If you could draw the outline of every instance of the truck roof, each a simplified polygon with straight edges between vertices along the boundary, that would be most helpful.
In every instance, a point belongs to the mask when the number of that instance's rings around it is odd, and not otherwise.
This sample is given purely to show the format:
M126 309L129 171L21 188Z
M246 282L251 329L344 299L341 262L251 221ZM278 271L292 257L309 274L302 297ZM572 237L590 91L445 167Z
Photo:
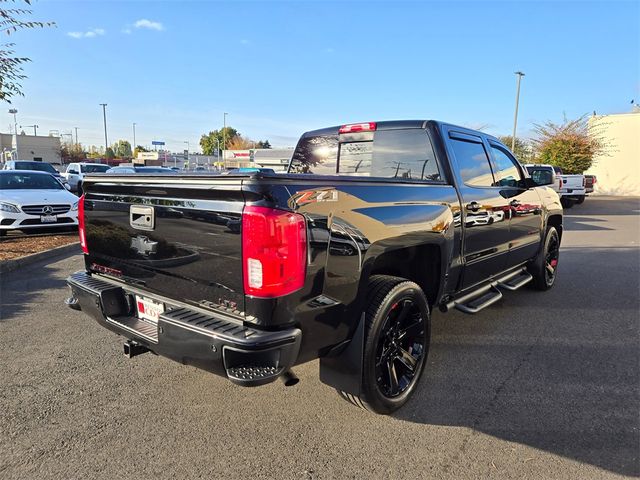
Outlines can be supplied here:
M376 121L376 131L386 130L418 128L426 128L428 124L433 124L438 126L445 125L456 128L455 129L474 134L482 135L500 143L502 143L499 139L485 132L471 129L470 128L435 120L393 120L389 121ZM337 135L342 125L334 126L305 132L301 138L313 136L332 135ZM352 123L346 124L351 125Z

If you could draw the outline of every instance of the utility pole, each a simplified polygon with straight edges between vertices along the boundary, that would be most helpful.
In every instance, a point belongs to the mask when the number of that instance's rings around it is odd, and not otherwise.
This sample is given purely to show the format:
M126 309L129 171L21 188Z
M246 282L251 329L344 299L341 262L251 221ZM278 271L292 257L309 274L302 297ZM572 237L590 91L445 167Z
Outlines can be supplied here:
M513 72L517 75L517 85L516 100L515 107L514 122L511 149L513 153L515 148L516 136L517 123L519 103L520 88L521 78L526 75L520 71Z
M8 110L8 113L13 114L14 120L14 124L15 144L15 160L18 160L18 141L17 122L17 118L16 116L18 112L18 110L14 108Z
M189 141L184 141L183 143L187 144L187 154L186 158L188 166L190 164L189 155L190 145Z
M226 117L228 114L229 113L224 112L223 117L223 163L224 161L224 152L226 149Z
M100 105L102 106L103 110L104 133L105 137L105 157L106 159L106 154L108 147L107 129L106 116L106 108L107 104L105 103L101 103Z
M34 136L37 136L37 128L39 128L39 126L35 124L33 125L28 125L23 127L21 124L20 128L22 129L23 128L34 128Z
M78 128L80 127L74 127L75 131L75 144L78 145L79 145L78 140Z
M134 121L133 126L133 140L132 153L134 149L135 151L136 145L136 124Z

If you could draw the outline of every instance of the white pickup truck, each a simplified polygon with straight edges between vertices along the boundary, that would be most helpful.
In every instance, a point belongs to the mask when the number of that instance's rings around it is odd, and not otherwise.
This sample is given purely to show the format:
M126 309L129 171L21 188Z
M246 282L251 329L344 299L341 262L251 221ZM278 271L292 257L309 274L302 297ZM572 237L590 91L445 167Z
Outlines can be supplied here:
M106 164L80 162L78 163L70 163L67 167L66 172L61 174L64 177L68 183L71 190L79 195L83 194L82 187L82 183L85 175L93 173L103 173L112 167Z
M563 174L560 167L544 164L527 164L525 166L531 177L535 179L542 176L551 176L554 180L552 185L555 191L560 195L562 204L564 208L570 208L576 203L580 204L584 202L586 193L585 176L578 174Z

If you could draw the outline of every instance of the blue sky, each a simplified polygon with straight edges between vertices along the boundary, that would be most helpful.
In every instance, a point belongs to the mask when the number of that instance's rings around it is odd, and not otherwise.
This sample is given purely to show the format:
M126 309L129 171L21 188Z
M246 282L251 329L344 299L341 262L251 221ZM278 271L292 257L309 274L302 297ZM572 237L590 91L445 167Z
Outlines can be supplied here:
M58 28L22 31L11 37L18 53L34 60L26 66L25 97L15 99L19 125L39 124L41 134L55 129L66 133L77 126L81 143L103 145L101 103L107 103L109 142L122 138L132 141L132 123L137 122L137 143L148 144L154 139L166 141L169 149L182 150L187 140L194 151L202 133L222 126L223 112L229 112L228 123L253 139L269 139L275 146L292 146L302 131L346 122L415 118L433 118L474 127L484 125L491 134L511 133L516 85L514 71L523 70L518 134L529 135L533 124L588 113L627 112L631 99L640 100L640 2L372 2L344 2L90 1L74 2L41 0L34 5L34 18L55 21ZM4 132L13 120L5 112Z

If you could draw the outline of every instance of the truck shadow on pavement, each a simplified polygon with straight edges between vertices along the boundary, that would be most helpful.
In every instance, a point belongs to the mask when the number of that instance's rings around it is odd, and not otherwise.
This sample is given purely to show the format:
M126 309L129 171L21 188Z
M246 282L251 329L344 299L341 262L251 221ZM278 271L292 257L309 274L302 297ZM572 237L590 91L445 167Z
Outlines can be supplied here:
M640 302L638 298L640 257L637 249L566 249L561 256L562 272L554 289L544 293L525 288L517 292L505 295L503 301L474 316L455 313L433 315L432 345L427 368L414 397L395 417L417 423L468 427L471 431L462 446L462 454L480 439L479 432L513 442L517 442L621 474L636 475L640 474L639 459L640 432L638 415L640 375L638 368L640 357L638 342Z
M66 281L62 278L55 277L59 269L49 264L61 260L58 258L53 260L45 260L21 269L10 272L2 272L0 279L0 322L4 322L18 318L31 308L31 305L41 303L41 291L66 287ZM43 308L47 308L47 304L43 304Z

